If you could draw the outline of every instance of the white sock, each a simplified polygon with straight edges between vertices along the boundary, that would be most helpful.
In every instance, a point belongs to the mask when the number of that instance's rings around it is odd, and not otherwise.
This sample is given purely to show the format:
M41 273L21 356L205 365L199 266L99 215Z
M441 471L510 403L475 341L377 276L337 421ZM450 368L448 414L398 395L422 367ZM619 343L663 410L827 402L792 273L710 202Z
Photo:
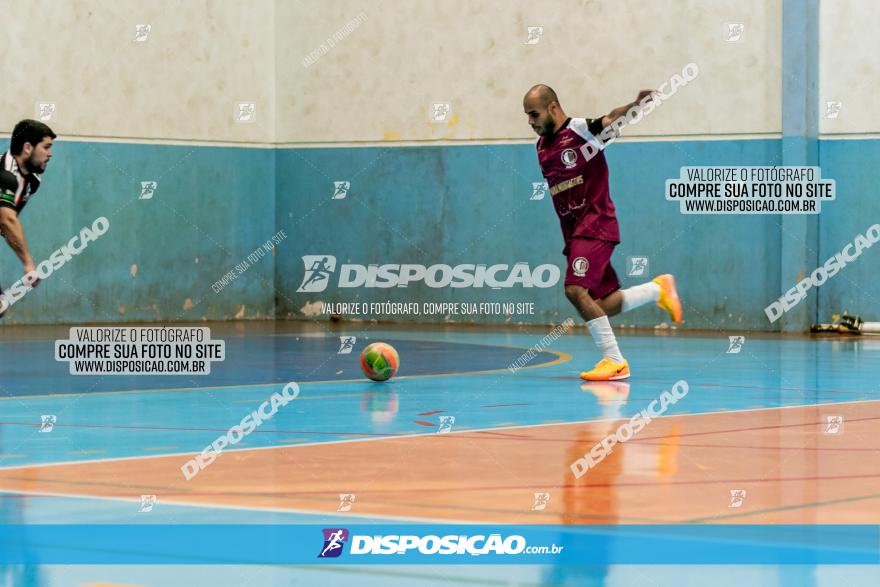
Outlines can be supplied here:
M660 285L652 281L632 287L620 291L623 295L622 312L629 311L652 301L656 302L659 298L661 291Z
M623 363L624 359L620 351L614 334L607 316L601 316L601 317L588 321L587 326L591 334L594 341L604 356L617 363Z

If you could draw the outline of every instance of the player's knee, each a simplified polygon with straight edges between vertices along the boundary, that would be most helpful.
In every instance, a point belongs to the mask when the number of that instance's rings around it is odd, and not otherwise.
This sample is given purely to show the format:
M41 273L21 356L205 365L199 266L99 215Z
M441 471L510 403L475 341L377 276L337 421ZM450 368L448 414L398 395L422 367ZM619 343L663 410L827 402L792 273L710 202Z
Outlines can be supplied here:
M588 292L585 288L577 285L572 285L568 284L570 285L565 285L565 294L570 302L575 303L582 298L589 297Z

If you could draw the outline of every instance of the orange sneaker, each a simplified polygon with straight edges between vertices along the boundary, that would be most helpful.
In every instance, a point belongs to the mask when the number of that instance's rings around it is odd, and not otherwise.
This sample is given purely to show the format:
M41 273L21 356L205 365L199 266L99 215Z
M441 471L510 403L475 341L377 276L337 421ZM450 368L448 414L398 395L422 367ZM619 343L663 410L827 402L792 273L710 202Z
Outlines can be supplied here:
M668 312L675 323L682 323L682 310L681 303L676 290L674 275L668 274L663 274L651 280L660 286L661 290L657 305Z
M611 381L629 378L630 374L628 364L625 360L621 363L617 363L606 357L599 361L591 371L581 373L579 378L590 381Z

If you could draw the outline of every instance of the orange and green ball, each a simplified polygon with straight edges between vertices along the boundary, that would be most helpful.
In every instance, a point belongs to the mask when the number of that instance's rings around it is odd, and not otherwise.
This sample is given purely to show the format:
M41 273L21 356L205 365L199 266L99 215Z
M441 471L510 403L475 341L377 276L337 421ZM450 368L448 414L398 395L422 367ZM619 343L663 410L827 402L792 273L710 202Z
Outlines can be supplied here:
M365 347L360 356L360 365L365 375L372 380L377 381L384 381L390 378L397 372L400 363L397 351L389 344L380 342L372 343Z

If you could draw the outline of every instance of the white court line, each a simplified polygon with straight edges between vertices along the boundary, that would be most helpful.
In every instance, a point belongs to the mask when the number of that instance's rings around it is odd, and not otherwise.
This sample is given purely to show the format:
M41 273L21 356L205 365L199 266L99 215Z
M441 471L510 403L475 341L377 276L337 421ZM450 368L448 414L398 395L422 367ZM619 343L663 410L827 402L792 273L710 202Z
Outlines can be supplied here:
M161 494L156 494L157 500L156 505L172 505L181 507L234 510L241 511L255 511L288 514L311 515L309 516L321 515L331 518L337 513L340 517L371 518L385 519L396 521L414 521L419 522L470 525L483 522L475 522L471 520L454 520L443 518L406 517L387 514L370 514L350 512L332 512L291 508L277 508L265 506L244 506L224 504L198 503L161 499ZM50 497L133 503L140 503L140 496L124 497L71 494L25 490L21 491L2 490L0 494L21 495L36 495ZM320 523L343 523L337 520L328 520ZM216 525L233 524L229 522L221 522ZM84 521L77 524L90 524ZM119 525L132 525L127 522ZM132 515L139 513L134 511ZM156 525L153 523L144 525ZM314 524L319 522L310 522Z
M46 467L114 462L160 458L178 456L184 457L199 454L200 450L185 452L167 453L121 457L112 457L101 459L42 463L26 465L1 466L0 471ZM224 449L222 453L235 452L271 450L277 449L379 441L433 436L437 433L423 433L403 434L395 436L387 436L291 444L235 449L236 448ZM823 404L808 404L759 408L752 408L740 410L723 410L686 414L676 414L658 416L652 419L670 418L697 417L722 414L735 414L799 408L819 408L831 406L880 402L880 398L869 400L856 400ZM446 433L442 436L449 436L509 430L523 430L540 427L554 427L619 421L627 419L618 417L592 420L585 420L545 424L533 424L488 428L469 429L464 431Z

